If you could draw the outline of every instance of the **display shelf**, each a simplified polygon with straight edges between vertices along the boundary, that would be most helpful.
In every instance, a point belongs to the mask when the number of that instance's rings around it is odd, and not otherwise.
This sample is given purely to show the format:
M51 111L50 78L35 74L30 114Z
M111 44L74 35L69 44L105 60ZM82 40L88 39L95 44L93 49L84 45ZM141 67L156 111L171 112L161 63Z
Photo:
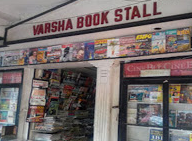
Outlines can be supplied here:
M138 104L136 103L141 104L162 104L162 102L158 102L148 101L128 101L128 104Z
M170 103L169 105L169 109L172 110L180 110L181 111L185 109L185 111L190 110L188 111L192 111L192 105L187 103Z
M137 128L135 127L144 127L149 128L147 127L156 128L162 128L162 126L158 126L148 125L137 125L136 123L136 125L125 123L127 126L133 127Z

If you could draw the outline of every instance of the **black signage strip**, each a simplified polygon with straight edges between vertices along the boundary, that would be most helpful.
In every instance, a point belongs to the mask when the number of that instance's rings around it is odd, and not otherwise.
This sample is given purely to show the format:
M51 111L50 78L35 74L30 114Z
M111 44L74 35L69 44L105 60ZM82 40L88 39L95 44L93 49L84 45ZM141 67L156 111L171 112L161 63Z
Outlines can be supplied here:
M178 15L166 17L154 19L141 21L137 22L127 23L123 24L115 25L104 27L97 28L84 30L71 32L65 33L63 33L52 35L37 37L24 39L12 41L6 41L8 29L6 29L5 35L5 40L4 45L17 44L19 43L30 42L42 40L52 39L57 38L73 36L79 35L92 33L99 32L107 31L112 30L124 28L128 28L132 27L145 25L159 23L173 21L187 19L192 18L192 13L188 13L184 14Z

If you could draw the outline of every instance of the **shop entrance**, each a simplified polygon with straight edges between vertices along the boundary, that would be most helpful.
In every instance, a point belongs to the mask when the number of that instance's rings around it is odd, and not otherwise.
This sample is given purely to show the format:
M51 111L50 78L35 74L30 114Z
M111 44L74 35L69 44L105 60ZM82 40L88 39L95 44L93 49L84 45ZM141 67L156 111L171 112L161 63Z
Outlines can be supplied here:
M192 100L192 76L161 76L154 77L149 77L137 77L123 78L121 82L120 114L119 123L119 141L167 141L188 140L192 140L192 106L191 108ZM177 70L178 73L182 71ZM152 62L148 62L149 65ZM187 71L191 71L189 68ZM142 67L145 69L145 66ZM163 64L163 60L161 63ZM124 74L125 77L125 71Z
M59 69L36 69L34 76L28 112L27 121L30 122L29 140L38 141L93 141L93 134L94 112L95 103L96 81L96 68L92 67L85 67L87 68Z

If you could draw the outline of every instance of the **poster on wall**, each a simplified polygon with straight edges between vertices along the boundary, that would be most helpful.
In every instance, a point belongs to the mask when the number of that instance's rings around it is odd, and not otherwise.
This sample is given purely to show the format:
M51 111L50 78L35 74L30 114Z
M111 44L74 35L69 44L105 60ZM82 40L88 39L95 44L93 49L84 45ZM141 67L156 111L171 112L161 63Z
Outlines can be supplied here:
M136 51L138 55L149 55L151 53L151 49L152 45L151 44L152 34L139 34L141 35L136 35L136 39L135 37L136 41Z
M168 30L164 33L166 33L166 52L177 52L177 46L178 48L177 43L177 30L175 29L171 29L173 30Z
M20 56L22 55L20 50L16 50L14 51L6 51L3 58L3 66L11 66L20 65L19 60L20 62Z
M47 47L47 62L49 63L60 62L61 52L61 45L59 45L55 46Z
M42 64L43 63L47 63L47 48L38 48L37 55L37 63Z
M41 106L45 106L46 100L45 98L46 94L46 89L33 88L32 91L31 97L30 100L30 105L36 106L35 105Z
M100 59L107 58L107 40L109 39L102 39L100 40L95 40L94 45L95 43L94 51L95 49L94 54L94 58L96 59Z
M61 51L62 53L60 58L60 62L63 62L72 61L73 49L73 44L65 44L67 45L62 45Z
M30 122L42 122L43 121L44 113L44 107L42 106L30 106L28 110L27 120L25 121Z
M127 37L122 37L118 40L120 40L120 51L119 56L125 57L126 56L137 56L138 55L135 49L136 45L135 47L135 36L131 36Z
M108 43L107 50L107 56L108 58L119 57L119 48L120 50L119 45L119 39L110 39L106 42L108 42L107 45Z
M92 41L90 42L85 42L84 45L84 60L89 60L94 59L94 42Z
M152 54L154 54L165 53L166 51L166 43L165 32L155 32L157 33L152 33L152 51L151 49Z
M182 29L177 29L177 50L178 52L183 51L190 51L191 50L191 46L190 42L191 38L190 33L191 35L190 30L190 28L180 28Z
M33 48L29 50L29 64L37 64L37 56L38 48Z
M163 131L158 129L151 129L150 132L149 141L163 141Z
M73 47L73 54L72 58L74 58L71 60L76 61L80 61L84 60L84 43L83 42L81 43L75 43Z

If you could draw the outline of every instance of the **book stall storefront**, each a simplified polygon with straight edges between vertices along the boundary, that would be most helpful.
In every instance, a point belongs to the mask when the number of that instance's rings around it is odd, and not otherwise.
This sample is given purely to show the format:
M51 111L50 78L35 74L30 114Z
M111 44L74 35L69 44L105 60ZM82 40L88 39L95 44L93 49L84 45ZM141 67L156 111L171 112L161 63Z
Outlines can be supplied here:
M5 42L8 47L0 48L0 70L24 68L23 89L21 96L21 105L19 111L16 136L19 141L121 141L178 141L182 139L188 141L192 140L192 109L190 105L192 102L191 94L192 88L191 29L192 17L187 4L177 0L185 8L179 9L177 5L172 5L173 0L169 0L168 4L158 1L147 1L133 4L129 7L124 5L118 8L107 11L112 5L97 14L98 10L92 11L86 11L90 9L90 4L81 2L85 10L79 17L79 13L67 19L71 15L66 15L68 8L77 13L78 9L78 4L72 4L58 10L25 21L9 27L6 32L7 36ZM177 12L169 11L171 5ZM4 118L2 114L0 120ZM24 34L17 34L21 32Z

